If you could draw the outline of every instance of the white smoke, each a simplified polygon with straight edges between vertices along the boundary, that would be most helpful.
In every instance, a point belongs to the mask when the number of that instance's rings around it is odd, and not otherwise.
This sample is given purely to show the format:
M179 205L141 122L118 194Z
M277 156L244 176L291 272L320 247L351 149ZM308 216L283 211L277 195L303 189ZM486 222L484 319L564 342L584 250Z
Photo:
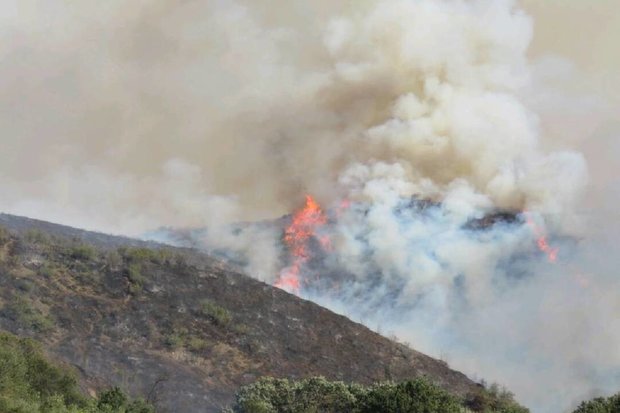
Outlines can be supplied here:
M555 59L532 65L526 56L534 21L510 0L441 0L285 1L215 0L209 2L86 0L74 5L57 0L1 0L0 122L3 126L2 210L105 231L135 234L160 226L207 227L206 247L231 253L253 276L272 283L281 269L281 233L268 224L229 227L221 224L277 217L295 208L307 192L329 207L346 198L351 204L329 230L334 248L327 258L328 267L347 274L336 294L306 290L307 296L374 327L378 325L434 356L447 352L454 367L505 384L536 412L560 411L592 393L617 391L620 380L613 372L620 365L618 327L614 325L618 287L610 259L597 259L598 241L583 223L580 195L588 183L585 158L573 149L584 146L591 159L606 159L604 146L572 138L576 132L590 134L596 122L564 122L575 114L610 112L603 102L570 97L546 87L549 77L575 79L574 73ZM483 231L468 230L468 223L500 209L529 212L543 232L586 237L579 248L569 242L550 238L562 250L556 266L536 255L536 234L526 224L500 224ZM409 205L412 196L442 203L422 211ZM598 183L613 160L592 167ZM607 198L589 194L599 207Z
M325 271L343 271L352 277L339 282L337 290L308 287L301 295L392 334L435 356L448 354L455 368L503 382L536 412L562 411L598 391L613 392L620 382L609 367L617 337L592 338L601 327L601 310L614 314L613 293L605 303L597 299L601 286L618 285L603 275L582 274L585 263L570 258L575 245L557 240L557 246L566 250L559 264L552 265L535 255L538 233L526 225L497 225L478 233L467 228L467 223L499 208L535 211L537 225L544 229L545 220L556 233L573 227L576 202L588 179L583 155L572 151L544 152L537 116L526 106L524 95L530 86L530 72L524 55L531 36L531 21L510 2L427 2L395 1L388 3L368 3L364 12L333 19L328 24L323 40L333 62L325 83L320 84L317 106L323 95L339 98L336 115L346 114L341 136L334 137L350 158L335 170L337 194L364 206L342 212L331 235L333 246ZM442 205L422 211L405 206L412 196L440 200ZM597 311L585 313L572 305L598 301ZM249 257L248 272L264 268ZM588 339L585 349L576 344L579 336ZM319 136L332 133L319 126Z

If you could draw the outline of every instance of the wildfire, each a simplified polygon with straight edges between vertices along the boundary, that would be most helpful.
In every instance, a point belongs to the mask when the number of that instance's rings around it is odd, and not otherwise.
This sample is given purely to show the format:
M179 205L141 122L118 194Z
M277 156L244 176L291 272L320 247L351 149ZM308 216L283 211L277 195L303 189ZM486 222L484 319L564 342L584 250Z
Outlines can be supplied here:
M534 220L531 214L526 211L524 215L525 215L526 221L528 225L532 230L534 234L537 239L537 245L540 251L544 252L547 255L549 262L554 263L557 261L557 257L559 252L559 248L550 246L547 240L545 232Z
M284 235L284 241L288 248L292 259L292 263L281 271L279 277L274 286L281 288L294 293L298 295L301 286L300 275L303 265L310 259L310 239L314 238L318 240L323 249L331 249L331 240L326 236L318 233L318 229L327 224L327 216L316 201L310 195L306 195L305 206L293 215L291 222L286 229Z

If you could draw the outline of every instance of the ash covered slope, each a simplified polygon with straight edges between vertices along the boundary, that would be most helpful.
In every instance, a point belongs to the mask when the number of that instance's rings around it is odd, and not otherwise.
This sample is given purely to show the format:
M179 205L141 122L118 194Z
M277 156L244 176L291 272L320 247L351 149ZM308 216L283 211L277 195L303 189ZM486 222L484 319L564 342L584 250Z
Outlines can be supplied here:
M0 224L5 227L0 238L0 327L23 336L33 336L42 341L50 354L77 367L87 388L96 389L106 385L119 385L133 393L146 395L161 408L181 412L214 412L230 402L239 385L246 384L263 375L295 378L318 375L333 379L366 383L388 379L396 380L424 376L455 394L464 395L477 389L477 385L461 373L449 369L446 364L387 339L362 326L312 303L238 273L218 261L198 252L87 232L24 218L1 215Z

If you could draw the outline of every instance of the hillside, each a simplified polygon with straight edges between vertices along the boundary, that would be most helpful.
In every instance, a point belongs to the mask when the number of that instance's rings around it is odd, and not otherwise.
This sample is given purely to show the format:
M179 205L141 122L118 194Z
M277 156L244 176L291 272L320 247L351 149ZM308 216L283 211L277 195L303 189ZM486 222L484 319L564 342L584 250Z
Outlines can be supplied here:
M321 375L329 379L370 383L385 379L401 380L423 376L455 395L465 395L478 389L478 385L441 362L383 337L356 323L314 304L236 272L221 262L199 252L84 231L20 217L0 215L0 254L0 328L22 336L29 336L41 341L52 357L75 366L80 373L83 387L91 393L111 385L118 385L132 394L145 396L161 410L184 412L216 412L231 402L238 387L252 382L264 375L293 379Z

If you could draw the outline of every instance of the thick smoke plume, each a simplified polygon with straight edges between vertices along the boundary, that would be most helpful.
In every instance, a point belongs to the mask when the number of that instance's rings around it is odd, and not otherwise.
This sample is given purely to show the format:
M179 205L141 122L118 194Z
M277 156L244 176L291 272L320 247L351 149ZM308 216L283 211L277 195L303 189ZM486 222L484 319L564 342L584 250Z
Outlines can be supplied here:
M2 0L1 27L0 107L4 141L1 209L107 232L135 234L164 225L174 227L208 227L204 247L243 258L248 274L274 284L282 271L282 232L269 223L228 226L223 224L274 218L298 208L307 193L338 218L325 231L331 242L324 264L331 272L344 274L336 288L306 288L301 294L410 343L434 356L446 355L454 367L506 385L536 412L557 412L590 395L620 388L620 327L617 320L619 283L609 256L602 249L612 233L603 220L615 217L605 208L593 221L587 211L609 204L608 189L588 192L589 205L579 200L588 182L586 160L575 148L584 148L590 159L604 160L600 142L584 144L570 128L550 126L578 116L580 133L590 133L611 111L607 103L564 88L578 73L563 59L545 59L531 65L526 54L533 34L533 20L511 0L270 1L230 0L197 1L143 0L128 2ZM523 212L517 223L500 224L474 232L467 223L499 210ZM536 238L544 235L561 251L555 265L536 251ZM608 163L601 161L591 168L599 186ZM411 199L428 200L432 207L419 209Z

